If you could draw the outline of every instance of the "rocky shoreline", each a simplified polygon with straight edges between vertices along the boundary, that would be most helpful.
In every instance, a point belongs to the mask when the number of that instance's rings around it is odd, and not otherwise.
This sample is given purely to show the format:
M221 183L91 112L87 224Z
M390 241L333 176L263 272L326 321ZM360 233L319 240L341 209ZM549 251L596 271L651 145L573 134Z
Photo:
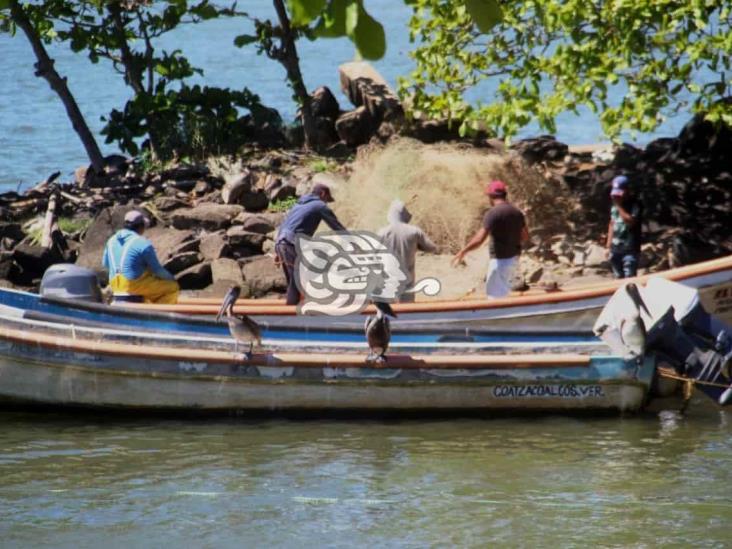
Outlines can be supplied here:
M506 150L500 141L481 138L462 140L437 122L397 124L403 114L394 96L346 77L344 87L356 108L343 114L328 89L321 88L313 95L323 133L330 141L322 156L295 149L248 147L235 158L209 160L206 164L178 164L147 172L138 161L115 155L108 158L105 174L94 174L87 168L77 168L73 182L58 182L58 173L23 193L0 193L0 286L36 289L44 270L53 263L72 262L100 271L104 242L121 226L124 214L131 208L145 209L155 224L146 234L155 246L162 263L175 275L183 290L220 294L232 283L243 284L243 296L260 297L284 291L285 281L272 258L274 233L287 208L317 181L347 183L355 159L367 148L388 147L403 134L424 143L449 142L456 148L519 159L521 166L542 178L547 189L561 189L568 198L554 205L545 193L541 212L528 212L533 238L523 258L519 288L537 284L551 290L578 277L609 276L603 245L609 209L608 191L612 177L622 172L631 178L645 205L645 217L641 272L653 272L732 253L732 156L732 129L718 128L695 116L676 138L658 139L642 149L627 145L603 149L571 148L548 135L519 141ZM558 231L557 218L567 230ZM57 222L47 227L52 216Z

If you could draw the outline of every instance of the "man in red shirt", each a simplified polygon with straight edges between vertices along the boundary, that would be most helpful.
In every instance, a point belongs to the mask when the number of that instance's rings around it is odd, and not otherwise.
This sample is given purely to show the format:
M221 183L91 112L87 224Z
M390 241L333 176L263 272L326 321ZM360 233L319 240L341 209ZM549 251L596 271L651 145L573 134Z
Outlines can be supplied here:
M486 279L486 294L491 297L504 297L510 293L512 277L516 269L521 251L521 244L528 240L529 236L524 215L520 210L507 201L507 188L504 182L496 180L488 184L485 191L489 198L492 206L485 215L482 226L465 246L454 257L452 263L454 267L463 263L465 254L481 246L489 236L491 236L490 249L491 258L489 262L488 271Z

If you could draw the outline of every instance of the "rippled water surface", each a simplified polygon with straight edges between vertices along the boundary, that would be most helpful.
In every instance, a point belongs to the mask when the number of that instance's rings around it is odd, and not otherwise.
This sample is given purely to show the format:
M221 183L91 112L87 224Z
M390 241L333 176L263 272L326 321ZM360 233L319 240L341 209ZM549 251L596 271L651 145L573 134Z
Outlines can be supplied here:
M696 403L686 418L670 410L629 418L583 418L461 419L386 421L310 421L218 419L121 419L10 413L0 414L0 544L4 547L149 547L386 546L395 547L515 545L552 547L693 545L719 547L727 543L732 505L728 490L732 482L732 415Z

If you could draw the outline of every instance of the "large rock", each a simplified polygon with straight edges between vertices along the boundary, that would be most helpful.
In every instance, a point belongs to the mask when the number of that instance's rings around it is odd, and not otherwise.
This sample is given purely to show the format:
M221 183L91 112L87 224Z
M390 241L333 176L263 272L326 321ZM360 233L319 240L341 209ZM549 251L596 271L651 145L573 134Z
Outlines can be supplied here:
M21 242L13 251L13 258L22 271L22 278L21 283L30 284L33 280L41 277L47 268L56 263L64 262L65 258L58 252L56 247L47 248L25 242Z
M274 202L288 199L296 196L296 186L286 179L278 177L272 177L267 183L264 190L270 202Z
M365 107L361 106L354 110L343 114L337 119L335 125L338 135L348 146L355 147L367 143L377 128L376 122Z
M281 214L258 214L246 212L241 214L234 220L234 224L238 224L246 231L264 234L272 232L282 219Z
M237 175L228 177L221 191L221 195L222 201L226 204L235 204L243 206L247 211L260 211L266 209L269 203L268 195L256 186L257 178L250 170L246 169L242 173Z
M230 253L230 247L224 231L215 232L207 234L201 237L199 250L204 259L208 261L212 261L224 257L228 257Z
M313 116L327 118L333 121L339 116L340 108L337 100L329 88L325 86L321 86L311 93L311 109Z
M256 179L255 175L249 169L245 169L239 174L228 176L222 189L221 194L224 204L239 204L243 196L254 191Z
M236 205L225 205L209 203L204 203L192 208L181 209L173 211L170 217L173 226L178 229L202 229L213 231L229 227L233 218L234 218L243 211L243 207Z
M220 258L212 262L211 265L212 278L214 283L220 283L223 281L227 281L233 285L242 285L244 281L242 274L242 270L238 262L235 260L227 258Z
M561 160L568 154L569 150L567 145L556 140L555 136L549 135L544 135L534 138L530 138L521 140L515 143L511 148L517 151L529 162L538 162L546 160L556 161Z
M88 268L98 271L102 271L102 263L103 251L107 241L116 231L123 227L124 214L133 209L139 209L127 204L126 206L118 206L104 209L97 215L88 228L77 259L76 264Z
M285 277L281 267L276 266L272 258L264 256L242 259L242 271L246 285L248 286L251 296L256 297L260 297L274 291L285 291L287 286Z
M241 256L247 256L261 253L264 242L267 238L266 235L245 230L240 226L233 226L227 230L227 237L230 245L235 253Z
M404 119L404 110L396 94L389 86L385 79L368 62L358 61L343 64L339 66L339 75L341 88L354 106L359 107L364 106L374 121L373 127L375 131L382 121L389 121L396 122Z
M173 256L179 254L194 251L196 251L197 245L193 230L178 230L170 228L158 227L154 227L145 231L144 237L150 240L154 247L160 261L165 262Z
M194 251L186 252L174 255L162 265L171 273L175 274L185 270L201 262L201 257L199 253Z
M585 251L584 266L591 267L604 267L608 265L607 252L605 248L597 244L590 244Z
M205 288L211 284L212 278L211 264L208 262L202 262L187 269L177 274L176 278L182 290L196 290Z

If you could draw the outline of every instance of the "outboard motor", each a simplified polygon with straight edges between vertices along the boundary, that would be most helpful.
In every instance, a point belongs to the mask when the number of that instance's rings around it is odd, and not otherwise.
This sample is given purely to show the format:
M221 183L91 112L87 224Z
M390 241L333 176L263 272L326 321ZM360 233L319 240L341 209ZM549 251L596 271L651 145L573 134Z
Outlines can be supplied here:
M652 278L644 288L631 283L620 288L608 303L595 324L594 330L616 353L628 356L636 356L640 349L636 348L638 340L642 340L642 352L653 352L672 365L680 376L698 382L695 386L705 394L722 405L732 403L732 340L728 326L705 311L695 290L661 278ZM630 341L625 335L629 324L636 326L643 336Z
M97 275L93 270L71 264L56 264L48 268L43 275L40 287L40 296L45 297L53 297L102 303L102 296Z

